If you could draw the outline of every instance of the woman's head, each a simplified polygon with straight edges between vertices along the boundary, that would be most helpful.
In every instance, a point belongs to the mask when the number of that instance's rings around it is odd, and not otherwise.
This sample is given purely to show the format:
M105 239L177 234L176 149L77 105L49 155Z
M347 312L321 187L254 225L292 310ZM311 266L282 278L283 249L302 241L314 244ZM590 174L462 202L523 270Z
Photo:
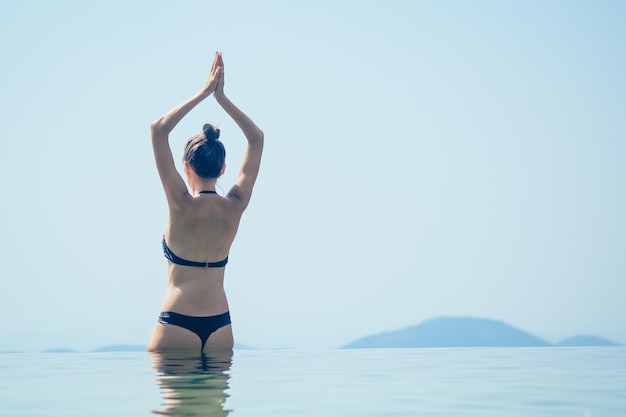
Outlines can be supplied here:
M193 170L199 177L206 178L217 178L222 174L226 155L224 145L219 140L220 130L209 124L203 125L203 133L195 136L190 139L185 147L183 159Z

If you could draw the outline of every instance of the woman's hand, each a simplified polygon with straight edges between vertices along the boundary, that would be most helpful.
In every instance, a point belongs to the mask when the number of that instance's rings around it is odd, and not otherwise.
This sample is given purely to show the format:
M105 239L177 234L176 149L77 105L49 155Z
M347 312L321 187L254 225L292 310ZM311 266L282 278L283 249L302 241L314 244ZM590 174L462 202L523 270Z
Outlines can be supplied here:
M224 90L223 92L224 84L224 66L222 58L222 53L218 51L216 58L218 60L217 63L219 70L217 82L215 89L215 94L216 98L219 97L224 97Z
M223 78L223 69L221 59L221 52L216 52L210 71L209 75L202 90L205 94L209 95L214 93L216 91L216 87L218 87L220 78ZM222 82L222 90L223 88L223 80Z

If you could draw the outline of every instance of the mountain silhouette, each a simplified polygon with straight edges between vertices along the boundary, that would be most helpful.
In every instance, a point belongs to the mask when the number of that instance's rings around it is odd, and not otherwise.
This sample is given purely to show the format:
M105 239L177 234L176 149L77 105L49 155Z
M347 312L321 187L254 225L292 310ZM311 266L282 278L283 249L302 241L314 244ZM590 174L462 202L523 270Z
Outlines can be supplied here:
M568 338L558 343L557 346L567 347L580 346L618 346L621 344L606 339L595 336L587 335L579 335L572 337Z
M503 322L490 319L466 317L440 317L427 320L418 325L395 331L387 332L364 337L347 344L342 348L398 348L421 347L517 347L550 346L548 342L531 334L515 328Z
M114 345L109 345L100 347L93 350L93 352L136 352L145 351L146 349L145 345L141 345L119 344Z

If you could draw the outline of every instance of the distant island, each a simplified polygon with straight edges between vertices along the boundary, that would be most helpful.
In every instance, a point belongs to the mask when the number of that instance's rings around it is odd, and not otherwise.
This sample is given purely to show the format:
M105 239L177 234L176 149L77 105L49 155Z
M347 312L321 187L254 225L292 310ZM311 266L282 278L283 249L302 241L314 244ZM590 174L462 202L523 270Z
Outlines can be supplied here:
M111 345L102 346L89 351L94 353L127 352L146 352L146 346L137 344L113 344ZM44 353L79 353L79 351L66 347L56 347L54 348L49 348L40 352ZM236 343L234 347L235 350L250 350L254 348ZM24 353L19 351L1 351L0 354L5 353Z
M556 346L561 346L565 347L570 346L619 346L620 344L606 339L594 336L588 335L581 335L568 338L556 344Z
M97 348L91 351L95 353L100 352L132 352L145 351L146 349L145 345L118 344L113 345L108 345ZM49 348L40 352L44 353L79 353L80 351L65 347L56 347L54 348Z
M428 347L530 347L553 346L616 346L620 344L595 336L577 336L566 339L556 344L552 344L547 341L500 321L490 319L467 317L440 317L427 320L418 325L398 330L376 334L360 338L341 347L347 349L372 348L405 348Z

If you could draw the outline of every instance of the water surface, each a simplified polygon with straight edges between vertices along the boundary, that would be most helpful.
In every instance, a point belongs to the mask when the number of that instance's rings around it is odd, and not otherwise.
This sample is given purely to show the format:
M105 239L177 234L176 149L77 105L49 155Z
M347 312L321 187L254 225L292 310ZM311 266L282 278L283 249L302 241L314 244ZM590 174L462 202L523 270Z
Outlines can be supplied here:
M0 355L0 416L128 416L157 415L222 417L255 416L365 416L378 417L411 416L626 416L626 347L548 348L493 348L318 350L283 350L235 351L233 355L202 355L193 353L153 355L141 352L123 353L33 353Z

